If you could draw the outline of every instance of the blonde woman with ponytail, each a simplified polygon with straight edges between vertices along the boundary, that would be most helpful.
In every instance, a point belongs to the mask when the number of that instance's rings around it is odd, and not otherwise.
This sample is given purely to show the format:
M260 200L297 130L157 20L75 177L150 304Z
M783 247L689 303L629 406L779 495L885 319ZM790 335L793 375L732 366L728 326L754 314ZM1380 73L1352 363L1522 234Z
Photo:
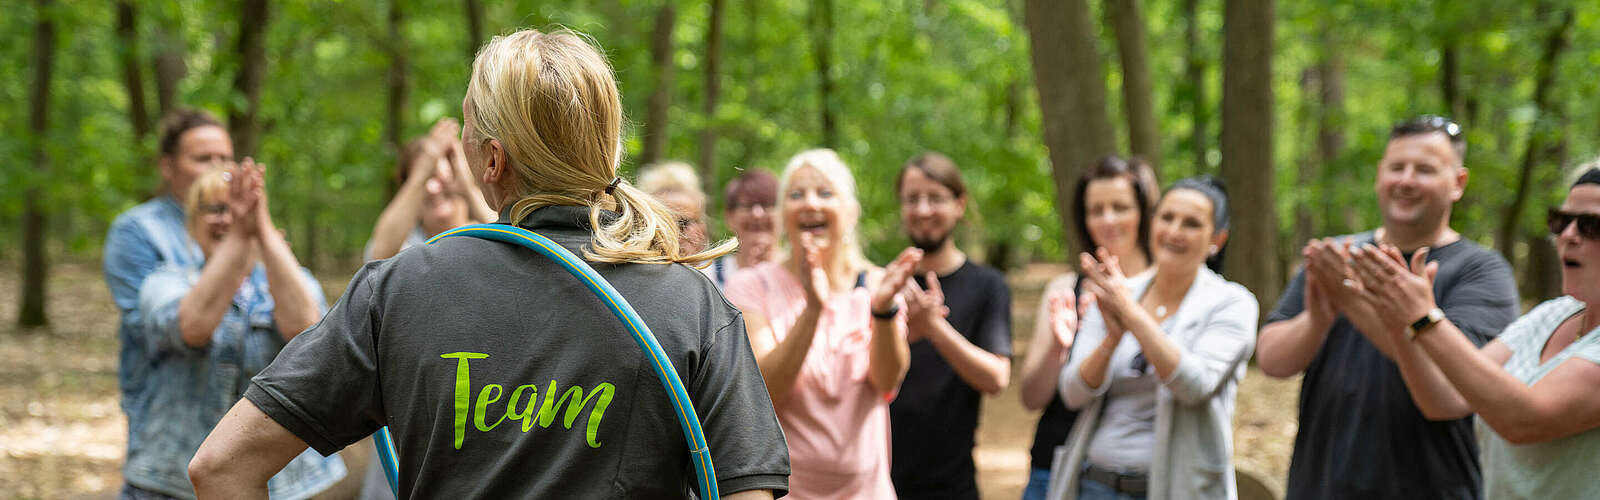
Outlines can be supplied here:
M695 487L689 457L672 405L621 321L558 264L518 246L472 238L448 238L363 267L323 321L298 337L252 384L189 466L198 492L261 497L263 480L306 445L329 454L387 425L395 436L403 495L434 498L464 491L485 498L687 498ZM585 36L569 31L522 31L494 39L479 52L463 103L463 148L469 169L501 220L539 233L583 257L632 304L676 367L696 408L715 464L718 489L725 498L769 498L788 489L788 452L740 315L705 276L691 267L734 250L731 240L699 253L680 247L677 219L669 209L618 176L624 117L610 65Z
M788 238L788 256L737 271L726 287L727 297L745 313L751 344L788 441L793 470L789 499L895 498L889 466L888 406L911 363L899 297L922 252L910 247L884 269L873 267L862 255L856 234L861 208L855 196L855 182L848 167L830 150L809 150L793 157L781 176L777 209L781 238Z

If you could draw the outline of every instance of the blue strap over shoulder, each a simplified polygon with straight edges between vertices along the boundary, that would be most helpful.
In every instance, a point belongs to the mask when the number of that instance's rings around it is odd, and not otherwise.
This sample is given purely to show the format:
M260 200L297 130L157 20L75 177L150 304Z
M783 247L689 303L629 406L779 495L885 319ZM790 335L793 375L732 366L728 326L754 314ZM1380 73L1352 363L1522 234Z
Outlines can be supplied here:
M709 499L719 498L715 474L708 445L701 429L698 416L674 366L650 330L627 301L602 277L580 258L543 235L513 225L495 224L477 224L456 228L431 238L429 244L450 237L466 236L515 244L526 247L554 260L570 273L585 283L629 329L636 344L645 352L653 370L672 400L676 416L686 440L696 472L700 498ZM379 455L392 490L398 495L398 468L397 457L388 428L385 427L375 434Z

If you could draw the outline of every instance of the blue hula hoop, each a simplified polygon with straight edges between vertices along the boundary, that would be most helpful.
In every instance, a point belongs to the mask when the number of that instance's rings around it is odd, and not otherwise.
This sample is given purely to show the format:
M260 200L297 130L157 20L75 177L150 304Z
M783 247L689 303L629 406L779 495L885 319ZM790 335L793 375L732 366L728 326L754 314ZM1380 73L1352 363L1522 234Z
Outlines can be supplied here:
M674 366L649 329L626 300L602 277L580 258L543 235L511 225L491 224L476 224L457 228L435 236L426 243L431 244L444 238L466 236L515 244L529 248L558 262L565 270L585 283L594 294L603 300L616 317L627 325L635 342L646 354L655 373L670 397L694 464L701 498L710 499L719 498L714 469L709 449L701 429L698 416ZM374 434L380 460L391 488L398 498L398 468L397 455L389 430L386 426Z

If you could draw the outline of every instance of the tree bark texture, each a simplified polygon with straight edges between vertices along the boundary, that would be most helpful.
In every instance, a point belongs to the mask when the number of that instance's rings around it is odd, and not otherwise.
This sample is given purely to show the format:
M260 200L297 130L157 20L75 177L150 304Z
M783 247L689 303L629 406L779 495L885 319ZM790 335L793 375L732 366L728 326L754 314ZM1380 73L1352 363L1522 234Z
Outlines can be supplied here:
M390 60L387 77L387 102L385 136L398 158L403 150L405 142L404 132L409 94L408 44L403 31L405 16L401 0L390 0L387 16L387 27L388 49ZM399 185L391 185L391 195L398 190Z
M467 51L468 61L475 59L477 52L484 42L483 13L482 3L478 0L465 0L464 5L467 19L468 37L468 44Z
M235 156L240 158L254 156L257 152L261 128L259 121L259 99L266 70L265 37L269 16L267 0L242 0L241 5L240 30L236 48L240 66L233 82L234 93L243 98L243 110L236 101L229 106L229 131L234 144Z
M705 97L703 110L704 124L700 134L700 158L699 165L702 188L705 193L716 193L718 184L716 160L717 127L716 120L717 105L720 92L720 67L724 20L724 0L709 0L710 25L706 35L705 76Z
M1569 6L1559 13L1559 20L1546 39L1540 59L1536 68L1533 102L1537 115L1531 127L1521 161L1520 172L1511 206L1506 211L1495 241L1497 248L1514 266L1517 262L1513 251L1520 230L1521 214L1529 196L1531 180L1538 165L1544 156L1546 145L1560 142L1557 132L1560 128L1554 126L1552 106L1550 99L1558 58L1568 44L1566 35L1575 17Z
M822 144L829 148L836 148L838 144L835 117L832 107L832 95L834 91L834 83L831 76L831 36L834 26L832 0L813 0L811 6L810 20L814 59L819 79L819 116Z
M644 140L641 163L648 164L661 161L665 153L668 139L668 125L671 96L671 89L675 71L675 64L672 57L674 51L672 33L675 25L676 9L674 2L667 2L657 11L651 45L651 60L656 72L654 86L647 102L647 115L644 130Z
M29 94L29 140L30 152L38 179L48 178L49 162L44 145L48 130L50 86L55 59L56 31L54 20L54 0L35 0L36 20L32 59L33 79ZM23 240L24 251L22 289L18 323L24 327L39 327L47 324L46 305L46 279L48 272L48 263L44 248L46 216L40 182L29 182L23 198Z
M1345 78L1345 63L1340 39L1334 34L1332 26L1324 25L1321 33L1322 53L1318 63L1318 94L1317 135L1316 143L1318 154L1317 166L1323 174L1315 178L1320 183L1329 177L1337 179L1337 185L1350 185L1355 182L1352 172L1339 168L1338 162L1343 153L1347 142L1344 130L1346 122L1344 103L1346 91ZM1342 209L1335 203L1324 203L1323 220L1341 225L1332 232L1342 234L1354 231L1358 223L1355 211Z
M1208 170L1207 160L1210 117L1206 97L1206 60L1200 49L1198 6L1198 0L1183 0L1183 9L1185 21L1185 44L1184 53L1185 77L1189 98L1191 124L1190 139L1190 148L1193 155L1194 171L1201 172Z
M1045 143L1049 149L1056 192L1056 204L1063 234L1073 234L1072 207L1077 200L1070 199L1078 175L1096 160L1117 150L1105 107L1106 86L1087 0L1026 0L1024 21L1030 34L1031 58L1041 111Z
M165 26L158 25L155 29L155 40L154 69L157 94L158 115L163 117L175 110L178 106L178 87L187 72L184 56L185 50L181 38L173 36Z
M1468 123L1467 109L1466 104L1461 88L1460 57L1460 45L1455 35L1446 36L1441 48L1442 55L1441 60L1440 79L1442 96L1446 107L1452 118L1461 123Z
M1154 165L1161 160L1158 127L1154 106L1149 57L1147 28L1142 13L1143 9L1141 0L1108 0L1105 7L1115 35L1122 72L1122 89L1124 112L1127 121L1131 153Z
M1221 174L1228 184L1233 216L1225 265L1230 279L1241 283L1254 292L1264 313L1271 310L1281 287L1280 259L1277 252L1278 236L1274 195L1275 178L1273 160L1273 114L1272 59L1274 47L1274 0L1225 0L1224 21L1222 122L1220 142L1222 157Z
M141 144L148 137L151 127L140 65L139 37L137 31L137 12L134 6L127 0L117 2L117 24L116 31L119 42L118 52L129 103L129 117L136 141Z

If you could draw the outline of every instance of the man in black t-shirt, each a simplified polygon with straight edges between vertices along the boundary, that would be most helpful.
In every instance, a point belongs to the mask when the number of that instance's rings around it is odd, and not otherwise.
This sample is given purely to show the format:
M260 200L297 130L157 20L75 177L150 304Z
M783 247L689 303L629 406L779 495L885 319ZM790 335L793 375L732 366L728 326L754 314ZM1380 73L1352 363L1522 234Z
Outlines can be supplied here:
M910 160L900 171L896 187L901 205L901 221L913 244L924 251L915 284L906 298L911 362L896 399L891 403L892 479L898 496L903 499L976 499L979 495L972 452L982 393L995 394L1006 388L1010 371L1010 294L1001 271L971 262L953 243L952 236L966 209L966 189L954 162L938 153L924 153Z
M1409 256L1425 246L1430 249L1426 259L1440 264L1433 290L1445 314L1481 347L1518 315L1517 293L1509 265L1501 256L1462 238L1448 226L1451 207L1464 190L1469 172L1462 166L1465 144L1459 125L1439 117L1426 116L1395 125L1378 169L1376 188L1384 226L1358 235L1309 242L1304 251L1306 267L1293 278L1259 335L1256 354L1260 368L1269 376L1286 377L1303 372L1298 428L1285 499L1480 499L1481 477L1471 418L1452 419L1433 401L1413 397L1400 373L1426 369L1394 354L1413 347L1381 327L1368 304L1353 290L1346 263L1350 247L1381 242L1396 246Z

